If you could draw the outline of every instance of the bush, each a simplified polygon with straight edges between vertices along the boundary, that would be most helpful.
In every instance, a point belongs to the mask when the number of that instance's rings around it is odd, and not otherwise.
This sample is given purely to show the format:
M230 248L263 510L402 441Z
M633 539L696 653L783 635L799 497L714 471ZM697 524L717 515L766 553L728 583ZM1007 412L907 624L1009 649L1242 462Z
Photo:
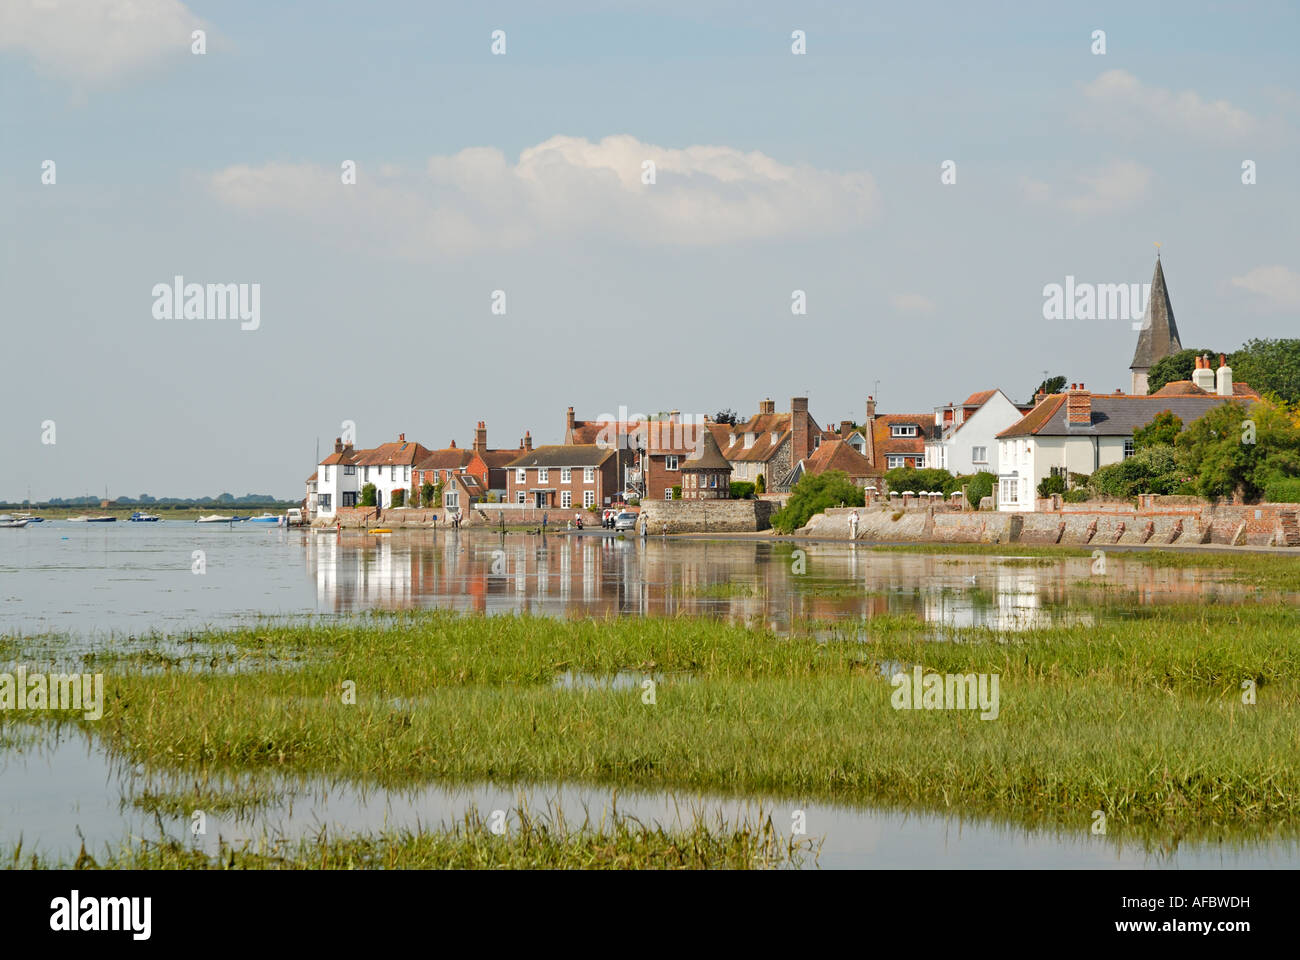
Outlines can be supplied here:
M671 488L672 492L672 500L681 500L681 493L682 489L680 485L675 485Z
M891 469L885 473L885 479L891 491L904 491L923 492L936 491L948 494L960 486L954 476L946 470L905 467Z
M1286 478L1272 481L1266 485L1264 497L1266 502L1279 503L1300 503L1300 478Z
M1126 460L1100 468L1089 478L1089 488L1093 494L1129 499L1145 493L1167 495L1185 492L1189 471L1181 462L1176 448L1165 443L1144 447Z
M1063 495L1066 491L1066 483L1064 478L1058 475L1048 475L1038 485L1037 490L1039 498L1046 498L1056 495Z
M392 491L391 496L391 507L401 507L405 505L405 495L406 491L403 489L397 489Z
M1063 501L1067 503L1079 503L1086 502L1089 498L1089 491L1082 487L1067 491L1063 496Z
M750 499L754 496L756 484L752 482L740 481L730 481L730 495L732 499Z
M983 498L992 496L996 480L995 474L987 471L982 471L971 476L956 478L965 483L968 501L973 508L978 509Z
M765 493L765 480L764 475L760 473L756 476L755 485L755 494L758 495Z
M367 483L362 487L360 505L366 507L374 507L376 504L376 497L377 491L374 483Z
M421 502L426 507L432 507L436 506L436 502L434 498L434 484L427 482L421 486Z
M828 471L819 475L805 474L795 486L785 507L771 517L772 527L780 533L790 533L806 524L812 516L829 508L843 504L859 507L864 506L864 490L852 483L844 471Z

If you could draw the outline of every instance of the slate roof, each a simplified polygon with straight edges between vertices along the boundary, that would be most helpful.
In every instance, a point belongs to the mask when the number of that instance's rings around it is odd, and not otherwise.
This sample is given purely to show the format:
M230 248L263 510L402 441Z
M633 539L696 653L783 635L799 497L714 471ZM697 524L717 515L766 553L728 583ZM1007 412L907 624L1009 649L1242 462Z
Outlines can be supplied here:
M1188 425L1228 399L1213 395L1197 396L1141 396L1122 394L1091 394L1091 423L1067 425L1066 395L1058 394L1049 397L1016 424L996 436L1000 439L1030 436L1130 436L1136 429L1146 426L1161 412L1170 411ZM1254 398L1242 396L1249 404Z
M615 457L615 451L592 444L544 445L523 453L505 465L507 468L536 467L552 468L598 466L611 457Z
M1164 277L1161 261L1157 258L1153 279L1133 360L1129 369L1149 369L1159 360L1182 350L1181 344Z

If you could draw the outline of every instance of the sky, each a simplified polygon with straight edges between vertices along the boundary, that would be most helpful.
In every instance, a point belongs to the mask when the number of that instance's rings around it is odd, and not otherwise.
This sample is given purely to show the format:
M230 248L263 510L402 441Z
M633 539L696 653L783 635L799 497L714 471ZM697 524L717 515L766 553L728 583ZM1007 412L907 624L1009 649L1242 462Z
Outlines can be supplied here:
M292 499L348 421L360 447L406 436L431 447L471 444L475 422L486 420L490 447L562 441L566 407L585 420L620 411L755 414L760 400L807 396L817 421L861 420L868 394L883 412L921 413L995 386L1024 401L1047 371L1103 392L1127 387L1136 333L1130 318L1045 320L1045 286L1150 282L1158 248L1184 345L1232 351L1248 338L1300 336L1299 9L1292 3L893 4L722 2L596 3L248 2L233 0L5 0L0 7L0 300L5 362L0 371L0 498L270 493ZM187 283L258 285L256 321L159 303L178 275Z

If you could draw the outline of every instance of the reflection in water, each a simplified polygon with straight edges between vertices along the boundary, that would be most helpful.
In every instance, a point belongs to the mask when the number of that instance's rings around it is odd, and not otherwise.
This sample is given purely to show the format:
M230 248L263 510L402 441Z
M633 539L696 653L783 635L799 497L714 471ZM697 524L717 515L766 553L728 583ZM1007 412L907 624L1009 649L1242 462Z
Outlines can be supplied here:
M868 618L886 614L911 615L952 626L1016 630L1066 624L1093 624L1095 614L1067 609L1066 601L1093 587L1118 593L1127 606L1220 596L1241 599L1241 588L1218 581L1212 571L1159 569L1115 558L1105 579L1092 576L1092 558L957 557L875 551L847 544L795 544L742 540L622 540L602 535L509 535L463 532L382 537L315 535L310 542L306 561L315 578L319 612L345 614L365 609L442 608L489 614L508 612L580 616L700 614L765 623L781 631L800 621Z

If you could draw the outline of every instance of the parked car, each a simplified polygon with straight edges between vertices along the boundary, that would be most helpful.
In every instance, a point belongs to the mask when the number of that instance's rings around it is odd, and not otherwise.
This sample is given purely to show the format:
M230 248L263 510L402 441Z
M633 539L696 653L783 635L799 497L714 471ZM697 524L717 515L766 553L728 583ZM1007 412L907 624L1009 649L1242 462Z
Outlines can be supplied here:
M616 531L627 530L635 530L638 519L638 514L624 511L619 513L614 521L614 528Z

